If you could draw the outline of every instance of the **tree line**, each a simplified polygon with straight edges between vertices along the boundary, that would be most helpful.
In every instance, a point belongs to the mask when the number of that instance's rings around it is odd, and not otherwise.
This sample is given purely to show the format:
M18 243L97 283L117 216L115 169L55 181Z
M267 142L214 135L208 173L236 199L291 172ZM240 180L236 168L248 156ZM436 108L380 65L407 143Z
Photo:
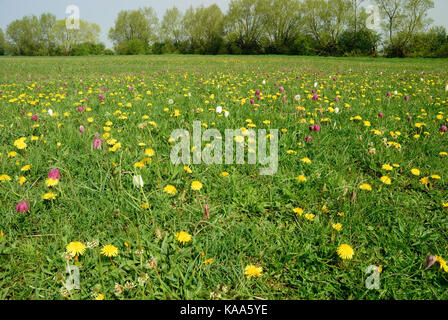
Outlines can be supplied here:
M53 14L45 13L38 16L26 16L21 19L12 22L7 26L5 34L0 28L0 54L34 56L84 55L93 54L114 54L114 52L106 49L104 44L99 42L99 37L101 30L97 24L79 20L79 29L74 30L66 29L66 20L57 20Z
M93 23L81 21L79 30L66 30L64 20L57 20L52 14L43 14L39 17L29 16L8 25L5 36L0 28L0 54L25 55L60 55L115 54L125 55L174 53L183 54L274 54L352 56L423 57L448 57L448 37L445 27L433 26L427 12L435 6L433 0L371 0L378 10L380 20L376 19L374 12L366 12L364 0L232 0L226 13L216 5L191 7L184 12L175 7L168 9L160 20L152 7L120 11L108 35L114 46L114 51L109 50L99 41L100 27Z

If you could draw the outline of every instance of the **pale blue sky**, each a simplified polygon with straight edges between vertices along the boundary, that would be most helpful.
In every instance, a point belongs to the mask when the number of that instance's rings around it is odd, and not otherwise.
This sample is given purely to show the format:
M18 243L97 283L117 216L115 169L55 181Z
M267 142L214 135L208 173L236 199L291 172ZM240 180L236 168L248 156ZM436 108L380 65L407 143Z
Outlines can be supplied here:
M7 25L14 20L30 14L38 15L45 12L53 13L59 19L63 19L66 17L65 12L66 7L71 4L76 5L80 8L80 15L81 19L99 24L101 28L101 40L110 48L112 45L107 36L109 30L113 25L118 12L122 10L132 9L136 9L140 7L150 6L154 8L161 19L166 9L175 6L184 11L191 5L198 6L202 4L207 5L214 3L218 4L223 10L227 10L227 7L230 0L0 0L0 28L5 30ZM448 0L434 0L435 4L435 8L431 10L430 15L434 20L434 24L444 26L448 29Z

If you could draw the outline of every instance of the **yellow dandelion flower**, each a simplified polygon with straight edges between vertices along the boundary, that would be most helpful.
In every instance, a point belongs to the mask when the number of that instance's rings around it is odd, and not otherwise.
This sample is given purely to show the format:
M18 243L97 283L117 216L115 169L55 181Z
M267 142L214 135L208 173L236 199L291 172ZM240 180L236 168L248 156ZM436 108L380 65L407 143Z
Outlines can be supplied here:
M342 224L340 223L336 223L338 224L332 224L332 228L336 230L336 231L340 231L342 228Z
M66 250L67 253L74 257L84 254L86 250L86 246L82 243L78 241L74 241L76 242L71 242L67 245Z
M304 211L302 208L294 208L293 211L300 216L302 216L302 215Z
M185 231L181 231L181 232L175 234L175 238L181 243L186 243L191 241L192 240L192 236L186 232Z
M361 190L370 191L372 190L372 188L370 184L362 184L360 187Z
M25 142L26 138L24 137L21 138L14 141L14 145L17 149L21 150L26 148L27 146L27 144Z
M312 221L314 221L315 215L313 214L307 213L309 214L305 214L305 216L304 216L307 220Z
M429 178L427 177L423 177L425 178L420 179L420 183L424 185L428 185L429 183Z
M419 176L420 174L420 170L415 168L414 167L411 171L412 174L416 176Z
M155 155L155 151L151 148L149 148L145 150L145 155L149 157L151 157Z
M192 173L192 171L188 166L184 166L184 170L188 173Z
M229 176L229 173L227 172L221 172L221 176L225 177Z
M346 260L350 260L353 258L354 252L353 248L350 245L346 244L342 244L338 247L337 252L340 258Z
M107 257L116 257L118 254L118 248L113 245L106 245L101 249L100 254L101 254Z
M19 183L21 187L27 180L26 178L22 176L22 177L19 178Z
M388 164L384 164L382 167L382 169L388 171L392 171L393 169L393 167L392 166Z
M174 185L168 185L163 189L163 193L164 192L168 194L173 195L177 194L178 191L177 190Z
M121 148L121 143L116 143L113 147L109 148L109 151L114 152Z
M0 182L7 181L11 181L11 180L10 176L6 175L7 174L3 174L1 175L0 176Z
M22 167L21 170L23 172L29 171L31 167L31 165L26 165Z
M201 190L203 186L201 182L197 181L193 181L191 185L191 189L195 191L197 191Z
M382 182L387 185L391 185L392 182L390 177L386 176L383 176L380 178L381 182Z
M440 269L442 269L446 272L448 272L448 267L447 263L443 258L439 256L435 256L435 260L440 264Z
M204 263L205 265L210 264L212 264L213 260L213 258L211 258L204 261Z
M149 209L149 207L150 207L148 203L144 203L139 206L143 209Z
M298 181L301 182L306 182L307 180L307 178L303 175L299 175L297 178Z
M51 193L47 193L42 196L42 199L45 200L55 200L56 198L56 194L49 192Z
M244 141L244 137L242 136L237 136L234 138L235 142L239 143L243 143Z
M137 161L134 165L134 168L138 169L146 167L145 166L145 164L143 162L139 161L138 163Z
M253 265L247 265L245 268L245 274L248 280L249 279L252 277L254 277L256 278L261 276L263 271L262 267L257 267Z
M302 157L301 162L308 164L312 163L311 162L311 160L307 157L304 158L303 159Z
M104 294L98 294L95 296L95 300L104 300L105 298Z
M58 185L59 181L58 179L49 178L45 180L47 181L45 182L48 187L52 187Z
M431 178L436 180L440 180L442 178L438 175L431 175Z

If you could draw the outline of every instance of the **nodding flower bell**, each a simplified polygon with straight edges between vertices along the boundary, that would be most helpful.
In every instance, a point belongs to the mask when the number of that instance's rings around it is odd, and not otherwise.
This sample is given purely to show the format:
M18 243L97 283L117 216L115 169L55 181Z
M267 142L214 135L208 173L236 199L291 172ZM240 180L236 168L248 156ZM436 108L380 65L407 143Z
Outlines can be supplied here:
M310 143L312 139L311 136L307 136L305 139L305 142Z
M440 128L440 132L442 133L446 133L447 131L447 126L443 126Z
M141 175L137 175L139 176L134 176L133 179L133 183L134 187L141 188L144 186L144 183L142 178Z
M59 169L55 168L51 168L48 175L48 179L58 180L62 177L61 176Z
M83 127L82 124L79 128L80 133L83 134L85 131L84 125Z
M29 208L29 206L27 202L25 201L21 201L23 202L19 202L16 207L16 211L21 213L28 212Z
M96 149L101 149L101 141L98 137L98 134L96 134L93 142L93 148Z

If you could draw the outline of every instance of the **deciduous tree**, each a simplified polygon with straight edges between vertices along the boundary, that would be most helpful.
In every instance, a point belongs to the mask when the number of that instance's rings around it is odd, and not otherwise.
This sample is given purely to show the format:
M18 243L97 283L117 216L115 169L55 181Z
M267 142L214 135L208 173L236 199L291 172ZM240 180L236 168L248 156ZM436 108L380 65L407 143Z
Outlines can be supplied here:
M266 33L263 27L263 19L262 15L264 2L261 0L232 0L229 5L229 9L225 21L225 29L229 41L232 42L241 49L243 53L255 53L259 51L263 40L263 37Z
M4 34L2 29L0 27L0 55L4 55L6 50L5 51L6 44Z
M81 20L79 22L79 29L66 29L66 20L57 20L55 26L55 37L57 45L61 48L63 55L70 55L72 49L81 44L86 42L91 43L99 43L99 35L101 30L99 26L95 23L91 23Z
M116 47L122 47L124 43L130 43L131 39L134 44L138 40L143 44L146 51L152 43L157 40L158 26L158 18L155 12L151 7L136 10L124 11L119 12L118 16L115 22L115 26L110 29L109 33L109 37L114 43Z

